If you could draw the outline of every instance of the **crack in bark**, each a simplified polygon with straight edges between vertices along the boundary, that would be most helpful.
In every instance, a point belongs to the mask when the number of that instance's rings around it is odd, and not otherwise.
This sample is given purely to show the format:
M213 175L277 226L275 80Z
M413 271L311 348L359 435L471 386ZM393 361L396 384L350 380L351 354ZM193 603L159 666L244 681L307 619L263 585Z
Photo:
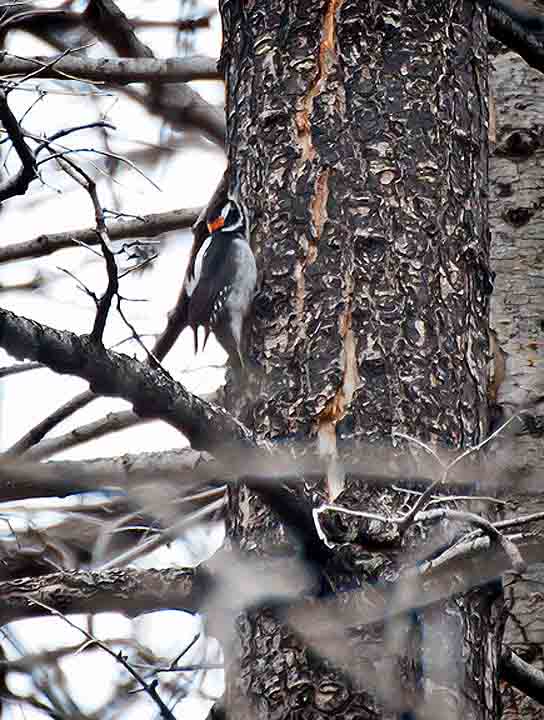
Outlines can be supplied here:
M295 304L296 317L299 330L298 334L300 339L304 339L306 335L306 330L304 322L305 290L306 292L305 274L306 268L317 260L318 247L328 215L327 210L327 204L329 193L329 188L328 184L330 172L330 168L325 168L319 171L315 184L315 192L309 204L310 212L315 233L314 237L311 237L308 243L306 254L302 261L297 261L295 268L296 289Z
M306 259L303 261L297 261L295 265L295 269L294 273L296 282L295 307L296 317L297 321L298 337L300 340L304 340L306 336L306 328L304 322L305 289L305 269L307 264Z
M336 393L328 402L319 416L319 423L331 422L335 424L344 417L346 408L352 400L359 381L355 336L352 329L352 310L354 285L352 273L348 270L345 277L346 287L345 293L346 310L339 315L339 333L343 340L342 350L343 360L343 370L342 381Z
M308 265L313 263L317 257L318 247L328 215L327 210L327 204L329 193L329 188L328 184L330 172L330 168L325 168L319 172L315 185L315 193L310 202L310 211L312 218L315 231L315 237L310 241L306 260Z
M295 119L299 145L302 151L300 162L304 164L307 160L311 160L316 156L311 134L311 117L313 110L314 100L322 91L332 67L337 60L336 45L336 15L344 0L330 0L324 14L322 37L319 49L317 68L317 74L303 101L302 108L296 114Z
M352 312L354 284L352 274L349 269L345 274L346 292L346 310L339 315L339 332L342 339L343 372L341 383L333 397L329 400L318 418L318 429L319 449L321 455L328 455L330 459L327 476L327 484L329 495L332 499L338 496L344 487L344 475L337 461L336 424L343 419L352 400L359 382L356 339L352 327Z
M314 161L316 153L311 134L312 118L315 98L324 91L331 70L337 61L336 42L336 15L344 0L329 0L324 14L321 39L317 60L317 70L315 78L302 101L302 108L296 112L295 119L298 144L301 150L301 155L297 163L299 170L309 161ZM305 269L317 259L318 247L328 215L327 208L330 168L321 166L318 170L314 186L314 192L309 202L309 208L314 231L304 249L305 257L295 265L295 276L296 284L295 307L298 329L298 337L303 341L306 337L306 329L304 325L304 314L306 287L305 278Z

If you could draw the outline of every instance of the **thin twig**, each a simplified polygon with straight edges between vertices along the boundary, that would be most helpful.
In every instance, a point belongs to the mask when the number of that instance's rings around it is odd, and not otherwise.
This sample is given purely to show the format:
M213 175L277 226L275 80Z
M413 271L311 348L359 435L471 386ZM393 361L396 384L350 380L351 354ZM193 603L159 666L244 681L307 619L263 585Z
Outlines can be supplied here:
M119 282L117 266L105 223L104 216L99 200L95 181L84 171L74 163L65 158L60 161L65 171L85 189L89 195L95 212L96 230L99 237L103 256L105 260L108 280L106 289L101 298L96 301L97 310L93 327L90 337L96 343L102 343L104 330L111 306L112 301L119 289ZM88 291L94 299L95 294Z
M218 669L222 670L226 667L224 663L199 663L197 664L160 668L152 668L154 674L173 672L192 672L212 670Z
M146 215L141 220L121 221L113 221L108 223L108 230L111 240L144 237L153 237L168 232L189 228L197 220L202 208L190 208ZM17 243L0 248L0 264L26 258L41 257L76 244L93 245L99 244L99 239L96 234L96 228L91 227L78 230L51 234L43 234L29 241Z
M75 412L88 404L89 400L95 397L94 393L87 390L73 398L65 404L61 406L34 427L8 449L4 454L6 456L15 456L21 454L37 443L53 428Z
M520 525L539 520L544 519L544 512L492 523L473 513L442 508L438 509L418 512L411 522L429 522L445 518L474 525L482 532L489 536L491 540L498 543L510 560L515 571L521 573L525 571L527 567L518 549L511 539L502 534L499 530L506 527ZM332 504L324 504L312 511L316 532L320 538L329 548L333 547L322 528L319 517L323 512L330 511L377 521L387 524L395 524L401 532L406 516L386 516L359 510L355 510ZM477 535L473 533L458 541L461 543L468 542Z
M97 193L96 184L92 180L88 188L95 209L95 213L97 232L100 238L102 251L105 259L108 281L106 290L99 301L94 324L91 334L92 339L96 342L102 342L105 327L112 301L119 289L119 282L117 266L114 255L111 249L111 243L108 235L103 213L99 201Z
M19 123L11 111L8 104L6 93L0 89L0 120L12 142L15 150L21 162L22 166L15 176L12 177L0 184L0 203L16 195L24 195L29 187L30 182L38 176L37 164L34 154L26 143L24 136Z
M65 450L122 430L149 422L150 419L140 417L130 410L112 412L99 419L76 427L66 433L42 441L34 447L29 447L24 453L24 459L34 461L42 460ZM86 401L88 393L83 393ZM19 447L22 447L23 439L19 443ZM88 403L83 402L83 406ZM22 454L18 452L12 454Z
M473 513L446 509L438 509L429 511L419 512L415 517L415 522L426 522L438 520L444 518L455 520L476 526L480 530L500 545L511 562L515 572L522 573L528 568L517 547L491 523L485 519Z
M418 446L424 450L434 458L440 466L441 468L446 469L446 465L440 457L432 447L415 437L406 434L401 432L393 431L391 436L404 439Z
M66 156L71 154L87 152L100 155L126 163L128 166L140 175L159 191L161 191L160 187L139 168L131 161L115 153L104 151L94 148L70 148L63 151L52 153L46 158L37 162L37 167L50 160L60 158L66 159Z
M218 500L192 513L183 517L163 532L160 536L156 536L128 550L100 566L97 570L101 571L124 565L136 559L145 555L177 538L182 529L214 513L219 510L225 505L226 501L223 497Z
M200 633L196 633L192 640L188 644L181 653L179 653L177 657L171 662L170 667L171 668L175 667L181 658L185 656L194 646L200 638Z
M26 363L17 363L10 366L4 367L0 367L0 378L4 378L10 376L25 372L46 367L42 363L34 362L30 362Z
M69 55L78 51L87 49L97 42L93 40L92 42L85 45L74 48L67 48L58 56L54 58L26 58L6 52L4 58L12 58L16 61L23 62L27 61L27 69L24 77L17 82L22 83L38 75L47 76L47 72L51 70L65 59ZM69 74L57 68L55 71L55 78L57 75L63 79L81 81L82 79ZM13 74L23 74L18 72L12 73L3 63L3 70L6 75ZM31 70L32 65L40 65L37 69Z
M116 126L109 122L105 121L93 121L91 122L59 130L54 133L46 139L40 138L28 133L26 135L35 139L40 142L40 143L36 149L36 155L60 139L76 132L80 132L84 130L100 128L105 129L116 130Z
M500 434L513 422L521 415L527 412L527 409L522 409L506 421L490 435L478 444L465 450L456 458L448 464L445 464L438 456L432 448L416 438L402 433L393 433L394 436L398 436L423 448L437 460L440 466L443 471L441 477L429 486L405 515L402 522L399 525L399 531L403 534L413 521L417 513L424 509L428 502L435 492L437 487L445 483L449 473L454 467L464 459L474 453L479 451Z
M46 610L55 616L65 621L71 627L79 631L91 642L103 650L123 666L135 680L141 684L143 690L147 693L160 709L161 717L167 720L176 720L174 716L160 697L157 691L157 682L147 683L143 677L136 671L128 661L127 657L123 655L122 651L116 652L109 647L93 635L70 620L63 614L55 609L33 598L32 602Z

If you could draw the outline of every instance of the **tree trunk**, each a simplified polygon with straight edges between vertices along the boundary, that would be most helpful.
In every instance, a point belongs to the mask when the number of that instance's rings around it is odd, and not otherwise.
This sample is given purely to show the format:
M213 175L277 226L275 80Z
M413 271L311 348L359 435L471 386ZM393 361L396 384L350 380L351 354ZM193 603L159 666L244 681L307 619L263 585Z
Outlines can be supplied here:
M360 464L370 448L391 444L392 433L403 432L438 447L460 448L477 444L488 433L488 301L492 286L488 267L487 182L487 67L485 21L472 2L406 0L270 0L266 4L224 0L221 5L224 28L223 64L227 83L228 152L232 176L246 207L263 282L252 329L252 353L259 368L253 400L245 403L242 415L260 437L317 439L322 453ZM387 629L372 627L358 633L358 681L305 649L291 629L280 626L268 612L247 614L240 622L240 657L229 677L228 698L232 718L389 717L418 708L429 717L495 718L498 714L497 663L501 637L500 602L494 588L476 590L415 615L406 646L416 646L411 656L386 661ZM379 593L390 594L410 539L386 534L382 524L341 521L335 541L352 544L334 583L373 583ZM310 502L333 496L340 505L388 514L398 513L406 501L406 494L360 484L331 461L327 484L305 491ZM243 492L235 499L232 529L244 548L265 552L283 536L275 518L259 510L253 496ZM407 465L390 451L384 470ZM410 443L412 471L423 453Z
M542 241L544 227L542 162L544 158L542 119L544 108L544 77L513 53L506 53L503 46L498 46L493 61L492 88L497 114L495 151L490 166L490 222L493 233L492 265L496 275L491 314L491 320L504 361L504 375L497 389L497 402L508 409L541 395L544 366L544 251ZM506 624L505 643L540 670L544 670L544 609L541 599L541 588L544 581L544 564L533 564L522 577L508 576L505 581L510 621ZM533 433L515 438L515 442L501 447L507 463L524 471L515 475L516 483L508 492L513 514L528 514L544 511L541 476L544 465L544 449L542 408L536 409ZM504 720L542 718L542 707L512 687L504 685Z

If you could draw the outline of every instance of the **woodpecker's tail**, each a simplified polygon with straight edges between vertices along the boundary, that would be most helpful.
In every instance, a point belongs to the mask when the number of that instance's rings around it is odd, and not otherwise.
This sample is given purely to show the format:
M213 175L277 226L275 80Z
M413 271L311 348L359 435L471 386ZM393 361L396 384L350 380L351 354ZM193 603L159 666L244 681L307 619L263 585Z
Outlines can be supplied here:
M166 327L158 337L152 350L152 354L160 361L165 357L172 347L180 334L188 324L188 310L189 304L187 296L183 290L174 308L169 312ZM195 344L196 342L196 332L195 334Z

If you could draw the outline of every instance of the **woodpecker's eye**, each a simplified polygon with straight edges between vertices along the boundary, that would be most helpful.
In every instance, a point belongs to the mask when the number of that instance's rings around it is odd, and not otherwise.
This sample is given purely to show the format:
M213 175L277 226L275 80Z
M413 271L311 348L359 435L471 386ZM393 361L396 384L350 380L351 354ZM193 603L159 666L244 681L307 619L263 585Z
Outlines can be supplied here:
M209 232L212 233L219 229L223 227L225 223L225 219L223 216L219 216L213 220L208 222L207 225Z

